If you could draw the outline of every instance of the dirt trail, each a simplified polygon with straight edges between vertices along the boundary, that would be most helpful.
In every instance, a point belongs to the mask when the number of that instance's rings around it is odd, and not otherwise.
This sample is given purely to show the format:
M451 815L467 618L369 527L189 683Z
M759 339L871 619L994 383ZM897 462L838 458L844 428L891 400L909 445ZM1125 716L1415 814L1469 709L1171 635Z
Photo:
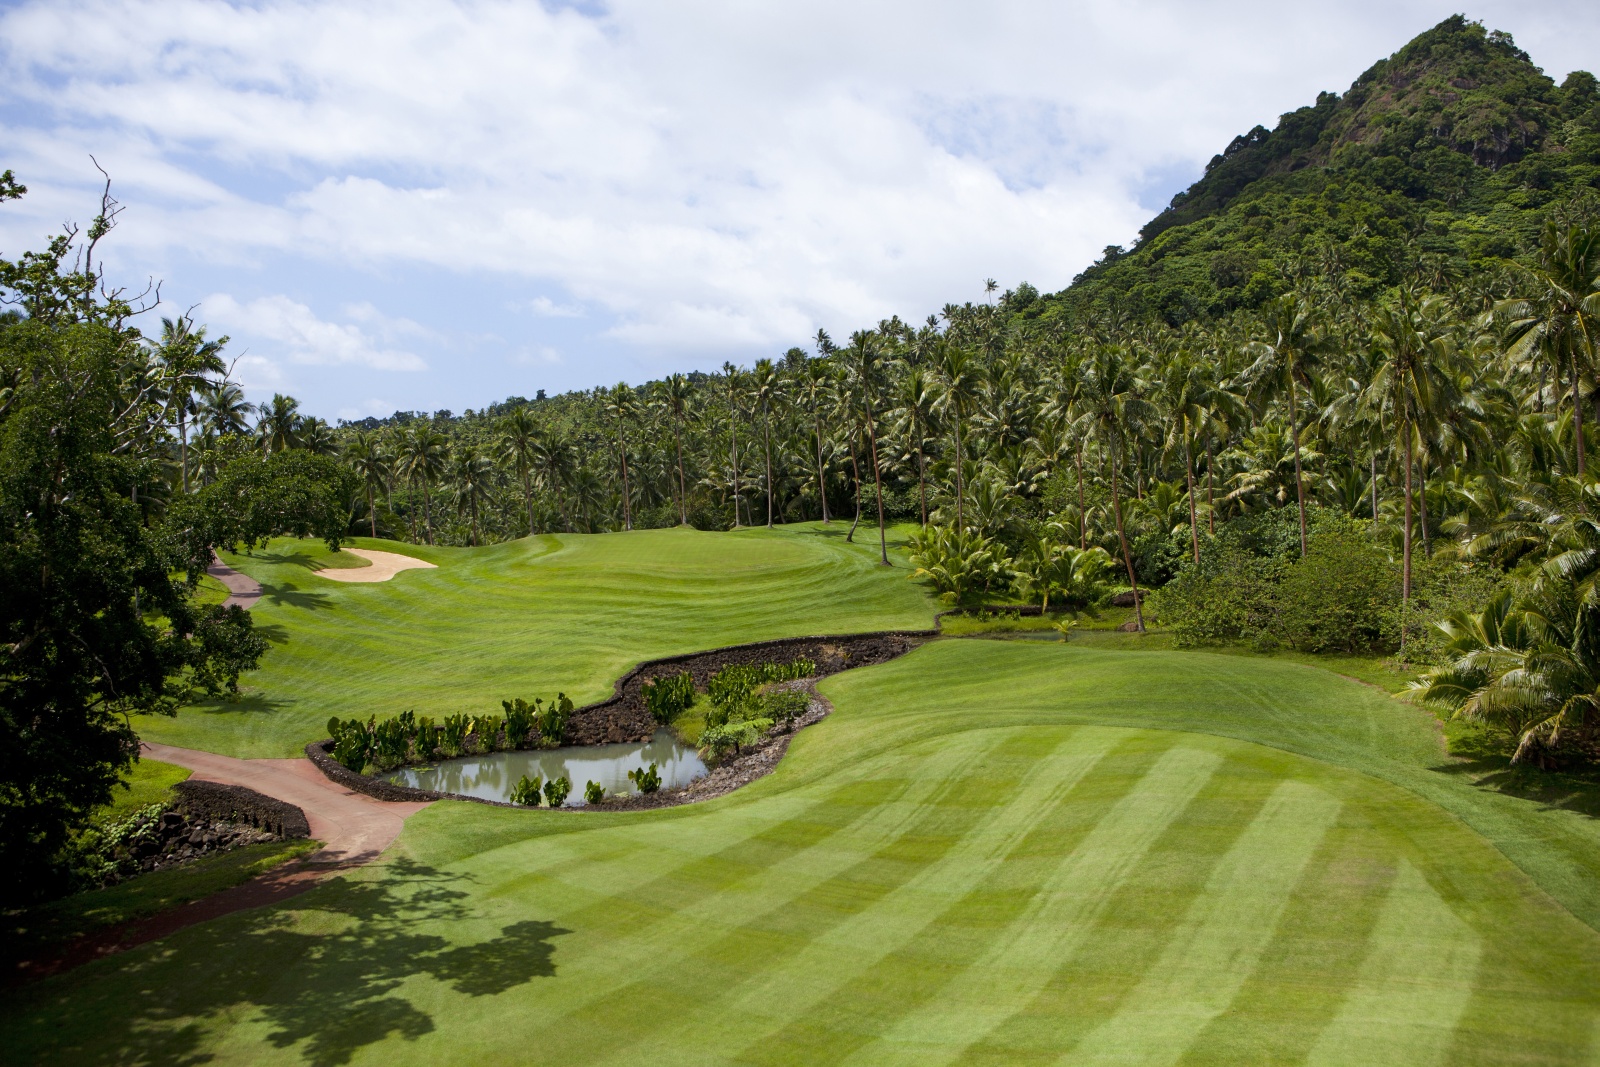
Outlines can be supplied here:
M228 589L230 594L224 602L224 606L236 605L248 610L258 601L262 594L262 586L257 581L229 567L213 555L213 564L207 568L207 574L218 579Z

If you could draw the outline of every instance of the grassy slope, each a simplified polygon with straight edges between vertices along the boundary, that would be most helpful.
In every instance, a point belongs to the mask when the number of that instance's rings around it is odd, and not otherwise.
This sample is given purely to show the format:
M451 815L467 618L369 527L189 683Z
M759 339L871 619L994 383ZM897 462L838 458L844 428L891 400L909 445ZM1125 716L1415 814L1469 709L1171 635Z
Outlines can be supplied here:
M403 572L387 583L339 584L315 576L315 568L356 558L329 554L320 542L284 539L251 556L229 557L228 563L262 581L265 594L253 612L274 645L241 701L187 709L175 719L141 718L136 727L148 739L244 757L296 756L305 742L324 736L327 718L395 714L410 708L426 714L496 711L502 699L566 692L580 703L608 695L616 678L641 659L741 642L789 636L931 626L933 606L910 581L903 556L889 572L878 566L864 528L854 545L844 544L845 527L805 525L730 533L665 530L627 534L546 536L475 550L424 547L358 539L353 545L403 552L436 563L439 569Z
M579 817L440 804L413 818L390 860L264 914L234 916L29 991L0 1024L0 1040L26 1058L76 1062L350 1063L819 1063L1062 1062L1567 1063L1587 1061L1600 1017L1600 935L1576 920L1463 821L1417 794L1430 794L1492 836L1507 825L1553 859L1540 875L1560 889L1567 816L1493 797L1425 768L1440 761L1438 736L1423 714L1370 689L1297 664L1186 653L1121 653L1034 642L945 641L890 664L829 680L838 714L802 735L776 774L716 803L652 813Z

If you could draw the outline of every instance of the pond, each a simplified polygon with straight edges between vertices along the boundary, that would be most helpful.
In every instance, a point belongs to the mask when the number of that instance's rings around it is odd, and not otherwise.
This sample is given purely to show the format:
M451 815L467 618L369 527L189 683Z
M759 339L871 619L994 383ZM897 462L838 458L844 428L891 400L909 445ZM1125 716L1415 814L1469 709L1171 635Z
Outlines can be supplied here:
M460 757L435 764L402 769L385 777L389 783L505 802L522 775L547 781L565 775L573 787L565 806L584 806L584 788L589 779L598 782L609 792L633 792L633 783L626 777L629 771L656 764L663 789L679 788L708 771L695 749L663 729L648 742L565 747L557 749L498 752L486 755Z

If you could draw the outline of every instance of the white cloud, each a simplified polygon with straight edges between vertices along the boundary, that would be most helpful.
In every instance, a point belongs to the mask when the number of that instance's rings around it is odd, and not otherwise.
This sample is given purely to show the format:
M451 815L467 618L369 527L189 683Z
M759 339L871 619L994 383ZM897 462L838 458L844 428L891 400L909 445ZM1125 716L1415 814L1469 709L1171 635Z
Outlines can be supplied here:
M519 349L513 357L513 361L520 364L540 366L550 366L559 365L564 362L560 352L551 346L539 345Z
M202 283L235 291L303 291L289 277L305 268L336 279L327 306L347 305L342 323L326 323L284 297L240 306L235 339L288 358L420 370L411 348L452 346L458 354L425 380L440 387L548 347L575 355L584 337L649 362L744 358L795 342L824 325L837 334L895 313L916 319L948 301L979 297L983 277L1061 288L1109 243L1127 243L1149 216L1149 186L1194 174L1236 134L1348 83L1375 60L1453 11L1453 0L1360 0L1339 5L1007 0L976 6L951 0L823 0L787 5L715 0L612 0L599 15L518 0L259 0L32 0L0 11L0 136L33 195L0 213L0 248L32 247L64 217L85 218L96 178L86 159L94 151L131 205L109 254L134 277L195 263L250 276ZM1508 30L1558 77L1591 59L1600 13L1592 3L1484 1L1477 15ZM440 273L486 283L483 303L411 297ZM569 374L614 375L589 359L568 358ZM463 341L466 333L505 336L500 348Z
M241 303L229 294L214 294L201 303L201 312L206 319L232 335L258 339L292 363L315 365L355 365L382 371L423 371L427 366L423 359L412 352L383 347L360 325L330 322L320 319L305 305L278 294ZM363 319L383 333L403 332L404 322L374 321L375 313L364 313ZM263 353L253 353L245 359L263 360Z

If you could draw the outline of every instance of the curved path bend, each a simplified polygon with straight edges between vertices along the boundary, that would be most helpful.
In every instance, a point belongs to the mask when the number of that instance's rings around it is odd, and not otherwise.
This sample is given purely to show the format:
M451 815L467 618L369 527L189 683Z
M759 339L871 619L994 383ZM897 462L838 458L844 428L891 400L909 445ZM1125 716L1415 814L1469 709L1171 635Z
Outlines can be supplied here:
M258 601L262 594L262 586L252 578L229 567L213 554L213 562L207 569L207 574L219 580L229 591L229 596L223 601L223 606L237 606L248 609Z

